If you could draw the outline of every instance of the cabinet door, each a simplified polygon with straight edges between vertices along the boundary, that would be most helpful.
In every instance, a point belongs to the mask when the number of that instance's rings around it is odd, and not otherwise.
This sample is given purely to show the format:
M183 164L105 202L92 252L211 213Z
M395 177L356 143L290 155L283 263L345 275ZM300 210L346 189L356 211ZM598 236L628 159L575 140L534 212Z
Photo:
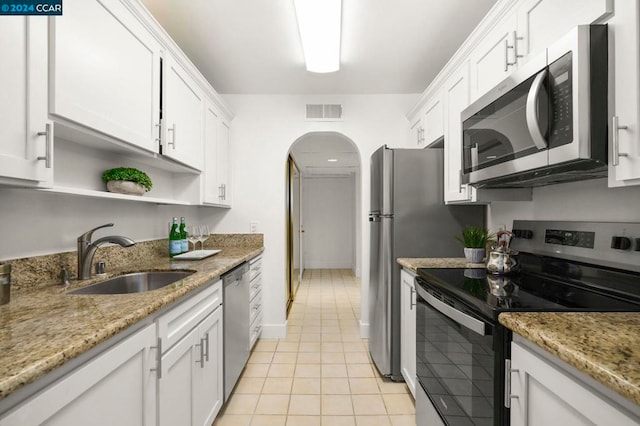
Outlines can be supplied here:
M205 163L203 177L204 181L203 200L206 203L219 204L221 192L217 185L217 166L218 158L217 149L218 139L217 135L218 129L218 123L220 117L218 112L211 103L207 102L205 113Z
M585 425L637 425L638 419L632 419L612 402L591 390L588 386L521 345L514 342L512 346L512 367L511 376L512 390L511 395L518 397L511 399L511 407L510 414L512 426Z
M51 51L50 72L50 113L150 151L157 152L158 125L160 116L160 44L125 6L119 0L66 0L64 15L50 20L50 47Z
M518 52L524 56L517 62L525 63L530 56L542 51L557 39L577 25L589 24L602 19L613 11L613 0L522 0L518 6L517 13L517 20ZM616 2L616 9L619 3L624 3L625 2Z
M461 111L469 105L469 62L464 62L451 76L445 83L444 89L445 109L446 113L444 147L444 180L445 188L444 192L445 202L471 201L472 190L468 185L462 183L462 134Z
M156 342L155 325L151 324L104 352L51 385L36 396L28 400L0 421L1 426L60 425L99 425L110 426L114 425L149 426L156 426L156 374L154 370L156 363L156 350L151 348Z
M640 73L639 10L640 6L637 1L616 2L615 16L608 21L610 41L613 53L609 56L613 64L613 84L609 86L613 93L609 96L614 99L613 123L610 128L611 143L609 151L611 155L609 162L609 186L634 185L640 185L640 148L637 143L640 138ZM627 154L621 156L615 153ZM618 126L627 128L615 128Z
M470 58L470 74L471 100L473 101L482 96L504 79L514 70L517 64L516 54L520 54L516 50L515 40L516 24L516 13L511 13L502 19L471 53Z
M204 356L204 361L195 364L194 377L196 392L194 404L194 425L201 426L208 426L212 424L222 405L224 397L223 377L223 322L222 307L219 307L198 326L199 349Z
M409 389L415 399L416 377L416 320L415 297L415 287L414 276L403 269L401 272L401 335L401 372Z
M418 117L414 120L410 126L408 140L408 148L420 148L424 147L424 129L422 124L423 112L421 111L418 115Z
M230 128L229 123L222 119L218 121L217 162L217 176L218 188L221 192L219 199L219 204L231 206L230 163Z
M175 61L172 56L168 55L163 59L163 133L162 154L201 171L204 166L204 137L205 131L204 118L205 106L204 95L200 88L187 73L182 66Z
M442 94L439 89L434 96L427 102L423 120L424 130L423 132L424 146L427 146L443 137L444 133L444 118L443 109Z
M53 127L47 116L47 21L41 17L11 16L1 16L0 21L0 50L2 54L4 66L0 66L0 81L2 85L2 96L0 96L0 110L3 120L0 131L0 177L16 179L23 183L27 182L32 185L48 186L52 184ZM38 159L47 155L47 150L50 157L48 161ZM48 134L39 134L48 131Z
M158 382L158 424L167 426L182 425L196 425L194 413L196 399L200 397L197 387L197 380L193 373L197 362L198 366L203 358L200 346L199 332L197 327L188 332L176 345L162 355L161 376Z

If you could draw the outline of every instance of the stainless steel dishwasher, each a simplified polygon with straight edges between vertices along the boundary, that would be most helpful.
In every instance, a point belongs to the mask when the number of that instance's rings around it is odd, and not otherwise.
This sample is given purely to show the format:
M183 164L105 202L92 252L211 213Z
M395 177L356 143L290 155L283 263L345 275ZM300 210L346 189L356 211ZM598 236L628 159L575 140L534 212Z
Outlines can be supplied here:
M223 310L224 344L224 393L226 403L242 371L248 360L250 344L250 298L249 275L249 264L246 262L222 276L223 284Z

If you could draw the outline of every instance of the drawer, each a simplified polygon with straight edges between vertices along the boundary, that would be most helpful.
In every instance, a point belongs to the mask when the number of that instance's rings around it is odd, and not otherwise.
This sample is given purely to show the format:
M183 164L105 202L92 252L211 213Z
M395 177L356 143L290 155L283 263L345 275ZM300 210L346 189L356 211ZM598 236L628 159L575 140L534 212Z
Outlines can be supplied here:
M218 279L209 284L206 284L207 288L194 296L184 301L178 306L159 317L156 322L158 327L158 337L162 339L163 353L168 350L208 315L221 305L222 301L222 281Z
M262 317L261 313L257 319L256 319L255 323L252 324L250 330L250 350L252 349L255 344L255 343L260 336L261 335L262 325Z
M262 269L262 259L263 258L259 257L251 261L250 262L250 281L252 281L261 275Z
M253 299L257 293L261 291L262 285L262 281L261 277L258 277L258 278L250 283L250 300L254 300Z
M250 308L250 322L251 324L260 313L261 315L262 309L262 297L261 293L258 293L255 298L251 301Z

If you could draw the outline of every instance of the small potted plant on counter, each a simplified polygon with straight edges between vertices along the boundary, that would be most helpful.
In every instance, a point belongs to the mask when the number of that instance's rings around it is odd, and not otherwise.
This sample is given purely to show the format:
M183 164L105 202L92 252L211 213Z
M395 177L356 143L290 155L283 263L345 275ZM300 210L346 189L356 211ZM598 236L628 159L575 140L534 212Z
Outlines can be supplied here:
M465 258L471 263L481 263L485 255L487 243L491 241L494 235L489 230L474 226L468 226L463 229L461 236L456 236L455 238L464 245Z
M109 192L119 193L131 195L142 195L147 192L152 188L152 181L146 173L134 168L119 167L107 170L103 172L102 179L106 184Z

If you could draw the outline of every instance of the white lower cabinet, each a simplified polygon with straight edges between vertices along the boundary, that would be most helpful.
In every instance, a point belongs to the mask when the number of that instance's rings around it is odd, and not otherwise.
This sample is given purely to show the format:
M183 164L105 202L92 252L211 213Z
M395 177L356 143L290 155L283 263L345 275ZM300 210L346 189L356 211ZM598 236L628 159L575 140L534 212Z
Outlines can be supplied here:
M1 426L59 425L132 426L152 426L156 424L156 375L155 368L156 350L152 348L156 345L156 331L155 324L150 324L71 372L19 406L0 420Z
M250 260L250 333L250 350L252 349L261 334L262 328L263 305L262 298L262 255Z
M640 418L629 412L615 401L600 393L566 369L560 367L521 343L513 342L511 346L512 352L510 377L511 381L511 415L511 426L587 425L620 426L640 424Z
M415 399L416 383L416 305L415 282L415 275L403 269L401 271L401 373L408 387Z

